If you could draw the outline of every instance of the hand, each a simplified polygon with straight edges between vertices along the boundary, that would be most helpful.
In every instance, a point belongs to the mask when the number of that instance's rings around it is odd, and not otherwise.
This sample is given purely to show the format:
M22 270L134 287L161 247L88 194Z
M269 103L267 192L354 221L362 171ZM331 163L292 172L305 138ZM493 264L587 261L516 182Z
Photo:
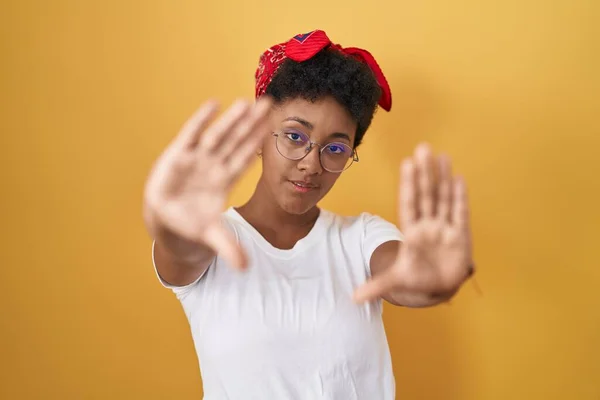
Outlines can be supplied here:
M159 158L150 173L145 189L145 199L147 211L154 223L167 228L173 233L183 239L204 245L221 255L234 266L241 268L246 264L244 252L233 237L221 223L221 214L225 206L228 194L233 184L256 158L255 153L263 139L269 132L267 118L273 102L264 96L253 107L244 101L238 101L228 109L220 119L210 126L218 110L217 104L211 101L204 104L187 122L174 140Z
M442 295L455 292L472 273L472 245L469 221L469 209L465 182L463 178L452 177L450 160L445 156L434 158L428 145L422 144L415 151L414 158L403 160L401 171L399 214L400 223L404 238L395 261L387 270L358 289L354 298L360 302L395 293L420 293L428 295Z

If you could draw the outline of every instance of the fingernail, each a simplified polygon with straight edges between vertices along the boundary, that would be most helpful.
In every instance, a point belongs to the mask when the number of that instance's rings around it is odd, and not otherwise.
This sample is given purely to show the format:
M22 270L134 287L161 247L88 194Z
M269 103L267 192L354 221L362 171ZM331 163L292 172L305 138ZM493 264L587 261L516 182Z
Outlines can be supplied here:
M364 296L363 296L359 293L354 293L352 297L353 297L353 301L357 304L362 304L364 301Z
M412 173L413 167L412 161L410 159L406 159L402 162L401 167L401 173L406 174L404 175L410 174Z
M424 142L425 143L420 143L417 147L416 152L418 156L424 156L431 152L431 148L429 144Z

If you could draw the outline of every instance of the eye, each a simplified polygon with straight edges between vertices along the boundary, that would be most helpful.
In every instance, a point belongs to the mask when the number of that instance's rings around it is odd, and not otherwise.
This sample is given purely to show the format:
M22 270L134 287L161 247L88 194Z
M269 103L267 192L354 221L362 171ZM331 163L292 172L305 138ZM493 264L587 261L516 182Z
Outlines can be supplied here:
M346 146L345 146L341 144L328 144L327 149L328 153L335 155L344 155L348 153L349 151Z
M305 137L302 134L294 132L287 132L289 133L284 133L285 135L290 141L298 143L302 143L306 141Z

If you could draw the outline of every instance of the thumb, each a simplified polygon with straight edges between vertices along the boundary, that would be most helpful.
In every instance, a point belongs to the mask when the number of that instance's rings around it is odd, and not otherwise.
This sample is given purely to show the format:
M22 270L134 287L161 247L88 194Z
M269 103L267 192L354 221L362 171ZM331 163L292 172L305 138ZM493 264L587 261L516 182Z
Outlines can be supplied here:
M388 271L378 276L373 278L358 288L354 293L353 299L357 303L362 303L370 301L380 297L389 291L394 287L394 279L392 271Z
M209 226L205 231L205 236L202 240L220 256L230 263L231 266L239 270L245 270L247 267L247 256L231 232L229 232L219 220Z

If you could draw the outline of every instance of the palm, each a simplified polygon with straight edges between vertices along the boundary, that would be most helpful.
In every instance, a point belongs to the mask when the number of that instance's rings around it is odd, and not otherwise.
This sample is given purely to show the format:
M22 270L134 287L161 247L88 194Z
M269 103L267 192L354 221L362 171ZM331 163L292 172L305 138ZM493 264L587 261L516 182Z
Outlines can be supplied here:
M220 216L225 205L230 188L252 161L255 151L268 131L264 126L272 103L266 98L251 109L245 102L238 102L227 111L221 119L209 126L217 110L216 105L209 103L204 106L188 121L174 141L159 158L153 168L146 185L145 196L150 212L165 227L182 239L207 245L230 261L234 265L239 265L242 261L242 251L229 233L225 231L220 222Z
M442 222L436 219L422 220L404 228L405 239L399 265L397 269L399 279L419 289L436 288L434 289L451 288L461 282L464 277L464 269L470 262L470 248L469 237L456 227L448 223Z
M446 291L456 288L465 278L465 272L471 263L471 238L468 220L468 206L464 181L451 177L450 162L443 157L434 162L431 152L427 146L420 146L416 152L414 161L407 161L403 164L399 211L402 230L405 236L396 265L392 269L397 280L411 290Z
M404 235L404 241L400 246L394 262L383 272L359 288L355 294L356 299L363 301L396 293L403 293L432 295L453 293L472 272L471 238L465 182L451 176L450 163L447 158L441 157L434 161L428 146L424 145L417 148L414 158L405 160L402 166L402 177L400 186L399 217L401 229Z

